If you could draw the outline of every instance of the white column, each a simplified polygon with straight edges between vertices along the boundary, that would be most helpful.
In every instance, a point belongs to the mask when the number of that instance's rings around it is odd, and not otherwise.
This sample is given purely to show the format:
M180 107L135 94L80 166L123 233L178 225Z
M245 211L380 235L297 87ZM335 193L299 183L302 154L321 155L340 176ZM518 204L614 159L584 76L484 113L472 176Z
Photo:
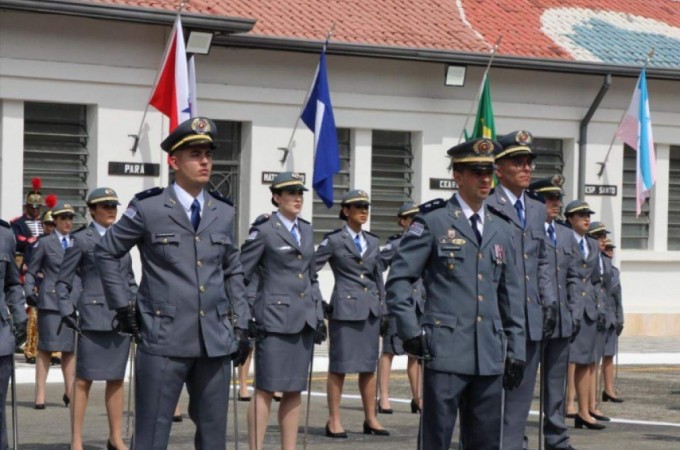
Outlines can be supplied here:
M371 197L371 182L372 160L372 130L368 129L354 129L351 138L351 170L350 183L351 189L361 189L367 192ZM369 219L366 225L366 229L370 229L370 214Z
M23 161L24 105L23 101L5 100L0 100L0 180L2 180L2 188L0 192L0 217L7 221L22 214L23 198Z
M656 172L656 180L650 200L650 222L649 229L650 237L649 250L658 251L667 251L668 227L669 176L670 162L670 146L666 144L658 144L655 146L657 163Z

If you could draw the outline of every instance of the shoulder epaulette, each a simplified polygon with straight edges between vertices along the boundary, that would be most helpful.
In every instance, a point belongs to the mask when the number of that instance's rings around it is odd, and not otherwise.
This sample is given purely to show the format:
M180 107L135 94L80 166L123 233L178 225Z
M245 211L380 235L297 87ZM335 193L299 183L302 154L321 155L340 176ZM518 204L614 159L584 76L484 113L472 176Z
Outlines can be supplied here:
M251 227L256 227L270 220L271 216L272 215L267 214L263 214L259 216L258 216L255 221L251 224Z
M431 200L418 206L421 214L426 214L437 209L443 208L446 204L446 200L440 198L436 198L438 199Z
M538 194L532 190L526 188L525 193L528 197L538 201L543 204L546 202L545 201L544 197L539 194Z
M10 228L10 224L7 222L1 219L0 220L0 226L7 227L5 228Z
M339 233L344 228L339 228L325 234L324 237L325 238L331 235Z
M376 237L378 239L380 239L379 236L374 233L370 232L372 231L363 230L366 234Z
M402 237L403 233L398 233L391 236L389 236L387 240L388 242L391 241L398 239Z
M231 206L233 206L233 202L229 199L221 194L219 191L215 190L210 190L209 193L212 197Z
M296 219L304 223L309 224L310 224L310 222L302 218L299 217Z
M83 225L74 231L72 231L72 234L78 233L88 228L88 226L87 225Z
M493 205L487 204L487 208L488 208L490 212L504 220L508 222L512 219L506 214L502 211L494 207Z
M164 188L160 187L156 187L149 189L136 194L134 199L141 200L155 196L160 195L164 190Z

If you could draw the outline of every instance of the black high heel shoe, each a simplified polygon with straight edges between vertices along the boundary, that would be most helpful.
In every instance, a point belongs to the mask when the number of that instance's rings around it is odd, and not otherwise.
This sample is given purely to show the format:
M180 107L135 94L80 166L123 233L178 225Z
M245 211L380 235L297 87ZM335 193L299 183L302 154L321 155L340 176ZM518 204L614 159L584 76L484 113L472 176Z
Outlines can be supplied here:
M591 423L583 419L580 415L576 415L575 420L575 428L578 429L584 428L591 430L601 430L606 428L605 426L597 423Z
M363 433L366 434L373 434L379 436L388 436L391 434L385 429L379 429L373 428L369 425L367 421L364 421L363 426Z
M602 397L601 397L603 402L607 402L622 403L624 402L624 399L618 397L614 397L610 395L605 391L602 391Z
M107 440L107 450L117 450L117 447L113 445L110 441L111 440Z
M392 408L384 408L380 406L379 402L378 401L377 412L383 414L393 414L394 412Z
M609 417L597 414L590 411L589 410L590 415L595 419L599 421L611 421L611 419Z
M64 393L62 398L63 404L64 402L65 407L68 407L70 403L70 399L67 394Z
M416 403L415 399L412 399L410 404L411 408L411 413L415 414L416 413L420 413L421 411L421 409L417 402Z
M45 403L39 404L35 403L37 404L34 404L34 409L39 410L45 410L46 408Z
M348 437L347 433L344 431L335 433L330 431L329 424L327 423L325 427L325 433L326 437L335 438L343 438L343 439Z

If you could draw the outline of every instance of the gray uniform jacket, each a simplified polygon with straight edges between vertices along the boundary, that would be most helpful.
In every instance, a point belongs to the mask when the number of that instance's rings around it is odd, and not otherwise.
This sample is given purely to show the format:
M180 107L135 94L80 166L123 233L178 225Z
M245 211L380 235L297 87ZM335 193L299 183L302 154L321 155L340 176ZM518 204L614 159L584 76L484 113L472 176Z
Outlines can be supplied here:
M234 208L228 203L204 192L205 202L198 230L194 231L189 219L171 187L167 189L155 188L136 195L119 221L111 227L95 248L95 256L104 289L105 296L110 309L127 306L130 299L129 284L125 275L121 273L119 260L135 245L139 248L142 265L142 277L137 296L137 311L140 318L141 350L158 356L193 357L219 357L233 353L237 346L229 316L231 311L237 327L247 329L249 315L238 248L234 244Z
M106 302L94 255L95 246L102 238L93 223L91 225L73 234L73 245L66 250L59 272L56 284L60 314L64 316L72 313L74 305L79 312L81 329L92 331L112 331L112 323L115 313L108 308ZM129 300L133 302L137 291L137 286L132 268L132 259L128 253L120 259L120 272L127 277L129 289ZM77 275L81 279L83 288L80 297L75 305L72 302L71 292L74 278Z
M403 233L389 237L385 247L382 248L380 253L381 261L385 270L389 268L394 257L395 256L403 238ZM417 313L421 315L424 313L426 295L425 294L425 289L423 285L422 279L418 279L413 285L412 290L412 299L414 300Z
M614 273L611 259L605 255L601 254L604 271L601 281L601 294L599 302L600 312L604 315L606 328L615 328L617 324L617 320L615 299L613 295L613 281Z
M612 294L613 300L612 302L615 307L616 320L616 324L623 326L624 324L624 314L622 302L622 291L620 279L620 270L616 267L612 265Z
M314 240L312 228L308 222L298 218L298 225L301 244L300 246L276 214L272 214L265 222L251 226L249 237L241 248L241 263L243 267L245 279L249 282L254 278L259 281L253 309L256 320L268 332L286 334L300 333L306 324L315 329L319 320L323 320L323 314L314 259Z
M326 235L316 251L315 255L316 271L320 270L328 261L333 271L335 283L331 298L331 304L333 308L331 319L347 321L362 321L368 319L370 313L377 318L383 315L382 295L384 291L384 285L382 275L383 270L380 258L379 240L377 236L364 230L363 231L367 245L363 255L359 254L352 238L346 228L342 227Z
M576 262L570 266L568 277L568 291L573 320L582 320L584 316L589 318L592 321L596 321L598 317L598 303L599 299L601 278L599 264L599 249L597 241L589 237L585 237L589 250L587 259L582 254L572 231L570 236L571 242L571 249L572 255L576 258Z
M12 324L25 322L26 318L23 293L18 270L15 260L15 237L7 222L0 221L0 356L13 355L15 347ZM10 321L10 313L14 317ZM0 407L4 408L4 403Z
M557 309L558 313L556 326L551 338L567 338L571 336L573 332L572 323L572 317L569 303L567 287L567 278L570 265L575 263L574 256L572 252L573 231L569 228L555 221L555 235L557 244L555 247L550 239L546 239L546 242L550 271L553 275L553 289L555 289L558 307Z
M43 273L43 278L40 284L39 293L37 304L39 310L59 311L59 305L58 298L55 286L60 268L64 257L65 252L57 234L53 233L49 235L45 235L38 239L31 249L31 254L24 280L24 290L26 296L32 295L39 273ZM73 281L70 295L72 304L75 304L80 296L82 288L82 284L80 278L76 276ZM73 246L73 238L69 235L69 247Z
M477 241L470 224L455 196L430 212L417 215L403 239L391 266L387 282L387 301L390 312L396 317L399 336L405 340L421 334L421 327L409 297L413 283L422 276L427 295L422 325L426 333L428 348L433 359L427 362L428 368L444 372L467 375L498 375L504 372L504 348L507 343L507 357L525 362L524 306L521 297L521 286L515 269L510 225L484 208L484 226L481 246Z
M511 225L513 244L515 251L515 266L517 270L519 279L523 280L521 297L525 303L526 331L528 340L537 341L542 340L543 326L543 306L552 305L555 301L554 288L552 284L552 277L547 259L546 236L544 226L546 214L545 204L530 196L526 191L524 196L526 227L522 229L516 210L504 190L499 185L487 199L487 206L494 211Z

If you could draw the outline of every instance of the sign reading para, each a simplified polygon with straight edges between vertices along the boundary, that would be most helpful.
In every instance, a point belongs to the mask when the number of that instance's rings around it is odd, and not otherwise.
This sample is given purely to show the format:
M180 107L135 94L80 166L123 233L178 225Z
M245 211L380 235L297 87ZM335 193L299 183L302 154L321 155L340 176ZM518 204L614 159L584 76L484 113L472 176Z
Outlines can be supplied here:
M160 164L150 163L140 163L118 162L109 162L108 171L109 176L110 175L139 176L159 176L160 172Z

